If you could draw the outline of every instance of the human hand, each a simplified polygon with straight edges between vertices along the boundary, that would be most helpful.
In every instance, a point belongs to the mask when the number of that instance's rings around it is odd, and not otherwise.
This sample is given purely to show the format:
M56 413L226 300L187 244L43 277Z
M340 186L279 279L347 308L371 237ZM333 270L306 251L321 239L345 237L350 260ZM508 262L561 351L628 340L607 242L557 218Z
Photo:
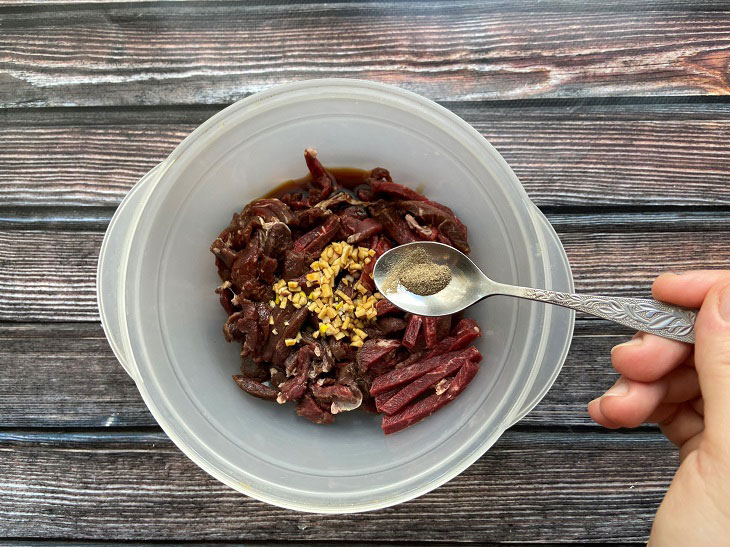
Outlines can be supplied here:
M663 274L655 280L651 291L657 300L692 308L701 308L695 326L696 342L694 346L639 332L631 341L614 347L612 351L613 366L621 375L617 383L601 397L588 403L588 413L598 423L608 428L635 427L645 422L657 423L670 441L680 448L680 466L656 515L649 543L653 547L669 545L730 545L730 271L691 271L681 275Z

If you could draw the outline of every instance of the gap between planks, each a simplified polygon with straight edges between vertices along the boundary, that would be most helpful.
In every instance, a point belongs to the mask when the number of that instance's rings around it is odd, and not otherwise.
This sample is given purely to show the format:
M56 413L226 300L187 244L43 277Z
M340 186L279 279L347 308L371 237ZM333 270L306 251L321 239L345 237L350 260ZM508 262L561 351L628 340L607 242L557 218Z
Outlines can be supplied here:
M646 0L640 3L624 0L585 0L578 2L574 0L552 0L548 2L541 0L522 0L518 2L511 0L491 0L490 6L515 12L554 11L578 12L617 11L627 11L635 12L660 10L695 11L728 11L727 1L723 0L706 0L694 2L689 7L686 0ZM93 6L114 7L204 7L227 6L238 3L237 0L50 0L5 0L0 3L0 13L9 12L88 9ZM385 8L402 4L418 7L438 8L480 5L484 0L361 0L357 3L350 0L332 0L326 3L321 0L299 0L295 2L289 1L277 2L273 7L284 6L290 8L300 6L312 7L326 5L358 5ZM247 8L255 10L272 8L272 2L268 0L252 0L245 3Z
M692 207L610 206L561 207L550 206L540 208L556 231L560 233L594 232L600 233L655 232L690 232L723 231L730 229L730 206L704 207ZM116 210L116 206L70 206L66 207L36 206L0 206L0 230L34 230L43 231L52 230L105 231Z

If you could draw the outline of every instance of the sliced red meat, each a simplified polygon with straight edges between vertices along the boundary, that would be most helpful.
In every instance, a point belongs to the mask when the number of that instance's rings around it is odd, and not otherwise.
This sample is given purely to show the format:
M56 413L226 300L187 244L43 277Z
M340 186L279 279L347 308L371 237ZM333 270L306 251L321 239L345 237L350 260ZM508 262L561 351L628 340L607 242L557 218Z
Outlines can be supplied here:
M216 259L220 261L219 269L230 269L238 256L238 252L234 250L220 238L217 238L213 243L210 249L216 257Z
M409 354L409 356L402 361L397 363L395 368L404 368L409 366L424 359L426 356L425 352L420 351Z
M439 341L448 336L451 330L452 316L440 316L436 318L436 328L437 338Z
M332 193L335 181L334 177L325 169L317 158L316 150L312 149L306 149L304 154L306 163L312 177L312 181L308 184L309 192L307 203L312 206L325 199Z
M315 179L329 175L329 174L321 163L317 157L317 152L314 148L305 149L304 155L306 164L312 178Z
M415 242L420 240L411 231L400 212L393 207L388 207L379 202L378 204L370 207L371 214L383 227L388 236L399 244Z
M340 384L334 384L325 386L321 386L314 382L310 387L312 393L315 398L321 402L326 403L331 403L336 400L352 403L357 402L358 398L348 386Z
M247 217L261 217L265 223L278 221L288 225L293 224L294 216L288 206L280 200L275 198L261 198L252 202L243 209L241 216L241 220L245 222Z
M307 256L302 252L290 250L285 253L283 279L290 281L304 274L308 270L310 261L309 261Z
M304 199L303 193L298 191L292 191L280 196L280 200L287 205L290 209L295 210L307 209L309 206Z
M385 402L380 405L379 409L384 413L390 415L396 413L418 397L432 387L442 379L454 374L467 362L477 363L481 361L481 355L473 359L461 358L456 358L449 360L416 379L412 382L393 395Z
M266 363L258 363L250 357L242 357L240 369L241 375L249 379L263 382L271 378L270 368ZM275 386L279 384L271 384Z
M293 348L285 346L285 338L294 338L308 316L308 311L306 307L297 309L292 306L288 306L284 309L276 307L271 310L274 321L274 325L263 349L259 355L262 361L268 361L273 363L277 367L282 365Z
M377 237L375 243L370 247L375 253L373 259L367 264L363 267L363 274L372 274L376 262L379 257L392 248L392 246L386 237L382 236Z
M388 170L380 167L375 167L377 168L372 169L369 177L370 182L375 181L379 181L392 182L391 176Z
M453 359L465 359L471 361L477 361L481 360L481 355L476 347L472 346L466 349L456 351L433 357L428 357L407 367L398 368L374 379L370 390L370 394L375 396L395 388L413 380L425 374L435 368Z
M266 223L262 226L263 234L263 244L262 253L266 256L276 259L283 255L285 251L292 247L292 236L290 228L285 223L277 222Z
M338 361L350 361L354 359L353 347L344 339L339 341L328 337L327 343L333 356Z
M409 320L402 341L403 345L412 350L416 345L423 319L422 316L413 314Z
M363 272L360 276L359 281L366 289L372 293L375 292L376 288L374 281L369 273Z
M215 293L219 294L219 298L221 305L229 316L233 314L236 310L232 300L234 293L231 288L231 282L226 282L215 289Z
M334 196L318 203L315 209L326 209L332 211L338 208L339 205L349 205L338 214L343 217L348 217L353 218L356 220L362 220L368 216L365 210L362 206L363 202L356 199L346 192L337 192Z
M430 349L434 347L438 343L437 330L437 318L433 317L423 317L423 330L425 339L426 347Z
M437 227L438 233L446 237L451 243L455 247L466 254L470 253L470 249L467 242L467 231L465 226L457 218L449 208L428 200L413 200L411 201L402 201L398 203L398 207L403 211L411 214L426 224Z
M275 400L279 392L273 388L265 385L260 382L253 380L242 375L233 375L233 379L240 388L255 397L267 400Z
M300 416L305 418L317 424L330 424L334 422L334 416L329 412L322 409L316 402L311 395L305 394L299 401L296 408L296 413Z
M393 415L383 417L382 428L385 434L391 434L404 429L426 418L447 404L460 394L472 380L478 371L478 365L472 362L466 362L459 370L447 389L440 394L434 394L411 405Z
M395 368L396 362L391 355L382 360L377 362L370 367L369 372L375 377L387 373Z
M259 363L262 359L262 351L267 342L269 334L269 311L265 305L259 302L255 303L246 299L240 299L241 311L230 316L224 328L224 336L228 341L235 340L242 343L242 357L252 356Z
M376 322L377 326L384 335L388 335L393 334L400 332L404 330L406 326L406 322L402 319L397 317L381 317Z
M438 233L437 234L437 241L444 244L454 247L455 247L452 243L450 239L444 234L440 232Z
M406 186L397 183L378 180L371 180L370 185L373 191L376 195L381 194L403 200L408 200L427 201L426 197Z
M372 219L368 218L364 220L355 220L352 224L353 233L345 240L350 244L356 244L374 235L380 233L383 229L383 225Z
M457 325L451 335L454 336L454 340L447 351L451 351L464 348L481 335L481 329L476 321L472 319L462 319Z
M429 241L433 241L437 239L438 234L438 230L434 227L429 227L421 226L412 215L406 213L405 218L407 224L412 231L423 240Z
M261 254L261 237L257 232L256 237L252 237L244 251L240 253L233 264L231 270L231 281L236 289L243 297L255 300L265 300L270 291L270 287L266 284L260 281L258 275L258 265Z
M300 349L297 354L297 371L296 375L285 382L280 386L281 393L286 400L295 400L301 398L304 394L307 386L308 374L312 359L313 352L310 346L305 346Z
M398 312L402 312L403 311L394 304L385 298L380 300L376 304L376 309L378 317Z
M308 254L318 254L331 241L336 237L339 231L340 218L335 215L330 215L323 224L315 228L301 236L293 243L292 251Z
M391 339L367 339L357 351L356 360L361 371L366 372L372 366L383 359L387 355L395 351L401 345L400 341Z
M393 396L399 391L398 388L382 393L374 397L376 409L379 413L382 413L381 407Z
M323 221L324 219L332 214L328 209L319 207L311 207L307 206L306 209L300 210L295 213L297 227L303 231L309 230Z
M278 267L278 261L274 258L267 256L263 256L259 264L259 275L262 280L268 284L273 284L275 277L275 272Z
M472 319L461 319L450 335L444 338L429 352L429 356L434 356L456 350L462 349L466 347L477 338L481 335L481 330L477 322Z
M373 191L368 187L361 187L363 188L358 188L356 192L357 196L360 200L365 202L369 202L373 200L375 195Z
M385 169L375 168L367 178L348 180L348 191L339 190L335 178L321 163L312 149L304 153L311 174L304 186L277 198L253 200L225 227L211 247L223 284L216 292L228 316L224 331L227 339L241 342L242 370L234 379L243 390L263 399L296 400L298 413L317 423L332 423L334 414L359 407L373 411L387 403L386 410L394 416L414 407L414 402L426 396L431 388L439 395L446 393L469 359L459 352L478 351L466 348L479 333L476 323L461 322L451 331L451 319L412 317L383 298L376 306L378 321L365 325L366 344L359 350L350 346L348 341L316 340L302 327L312 317L308 309L269 307L273 282L279 278L306 284L305 273L329 242L342 240L375 250L375 258L363 267L359 283L374 291L372 273L376 259L393 245L426 239L439 240L464 250L466 246L466 229L449 208L428 199L404 185L394 183ZM295 337L301 331L301 343L288 347L283 340ZM338 288L349 294L353 287L338 284Z
M459 250L463 253L468 255L470 252L470 247L467 242L465 231L462 234L462 231L456 223L456 217L452 220L446 220L438 225L438 235L445 236L452 246Z

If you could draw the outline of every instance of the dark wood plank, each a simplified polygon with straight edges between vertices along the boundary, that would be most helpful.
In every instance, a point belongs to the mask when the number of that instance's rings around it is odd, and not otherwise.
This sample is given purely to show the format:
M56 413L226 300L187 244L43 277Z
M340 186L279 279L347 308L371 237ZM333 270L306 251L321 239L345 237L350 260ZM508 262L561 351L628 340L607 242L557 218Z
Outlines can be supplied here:
M483 103L450 103L446 105L470 123L492 142L508 161L537 205L544 208L571 207L621 206L637 208L730 206L730 140L730 104L678 104L658 105L636 104L602 105L574 103L546 108L527 103L518 108L510 103L495 105ZM0 201L5 207L24 206L116 206L132 185L146 172L165 158L188 133L222 106L194 108L132 109L66 109L7 111L0 113Z
M119 364L110 349L100 325L95 323L15 324L0 324L0 369L7 372L0 377L0 427L95 427L152 426L156 424L143 402L134 383Z
M97 263L103 232L12 230L0 232L0 320L40 319L53 321L98 319L95 283Z
M366 514L323 517L277 509L237 494L201 471L160 434L125 435L120 441L115 434L83 435L20 434L0 435L0 489L0 527L7 536L129 540L152 538L172 540L387 541L493 541L646 541L652 517L678 463L672 447L659 434L543 433L507 432L491 450L459 477L417 500L389 509Z
M97 259L103 234L97 231L49 230L0 230L0 321L82 321L98 319L95 291L95 282ZM605 232L597 227L591 232L572 231L559 233L571 263L577 292L629 296L646 296L654 276L664 271L678 271L699 268L727 268L730 261L730 248L727 244L730 233L727 229L695 232ZM610 222L611 218L608 214L605 221Z
M564 5L535 4L525 11L475 2L442 2L354 4L203 4L100 6L69 10L40 9L3 12L0 49L7 52L0 68L0 106L56 106L230 102L277 83L320 77L345 77L370 79L398 85L440 100L542 97L595 97L609 95L643 95L728 94L727 67L730 49L730 18L725 11L664 10L637 11L632 4L615 11L570 11Z
M132 380L128 377L111 352L100 325L92 323L62 323L46 324L0 323L0 369L13 372L0 376L0 427L18 428L31 427L144 427L157 425L141 399ZM585 426L593 425L586 412L586 404L613 384L616 378L610 362L610 347L629 338L630 330L602 321L579 320L569 355L557 382L542 402L520 424L527 426Z

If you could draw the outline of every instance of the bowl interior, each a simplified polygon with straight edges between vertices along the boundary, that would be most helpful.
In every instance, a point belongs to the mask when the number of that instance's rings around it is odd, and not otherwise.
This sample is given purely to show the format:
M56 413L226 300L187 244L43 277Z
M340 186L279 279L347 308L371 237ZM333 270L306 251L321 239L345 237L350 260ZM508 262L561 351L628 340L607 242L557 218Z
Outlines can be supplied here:
M496 281L545 287L545 265L524 196L511 171L492 148L445 113L401 94L390 95L377 87L357 93L355 89L301 90L293 96L270 96L268 100L233 109L185 141L147 203L133 240L125 295L130 347L139 370L142 395L166 431L197 463L223 481L259 499L298 509L324 511L352 511L385 506L427 491L459 472L491 445L508 424L509 415L526 398L545 340L546 307L496 296L472 308L469 314L480 321L484 334L477 344L484 357L474 382L459 398L430 418L398 434L385 437L379 427L380 418L357 411L338 416L333 426L318 426L296 416L291 405L284 407L247 396L230 379L239 368L239 346L225 342L220 331L225 318L213 290L219 282L208 246L236 211L280 182L306 174L302 150L315 146L325 166L390 169L393 179L420 189L429 197L451 207L469 228L472 257Z

